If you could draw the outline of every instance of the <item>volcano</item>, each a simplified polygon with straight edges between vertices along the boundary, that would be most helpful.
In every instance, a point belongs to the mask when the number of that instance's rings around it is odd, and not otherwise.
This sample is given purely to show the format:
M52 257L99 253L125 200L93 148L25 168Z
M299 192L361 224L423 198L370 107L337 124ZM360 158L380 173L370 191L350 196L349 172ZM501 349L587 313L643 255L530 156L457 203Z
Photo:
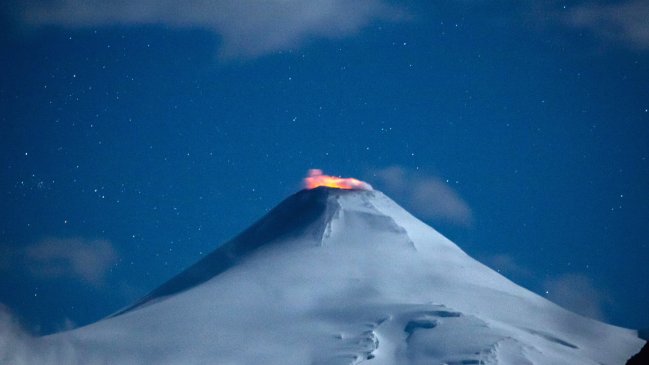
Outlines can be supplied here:
M227 364L335 365L366 363L370 365L411 364L623 364L645 344L636 331L613 326L572 313L517 285L469 256L456 245L429 226L417 219L379 191L319 187L300 191L285 200L245 231L137 302L109 317L88 326L40 338L35 345L39 352L31 363L78 364Z

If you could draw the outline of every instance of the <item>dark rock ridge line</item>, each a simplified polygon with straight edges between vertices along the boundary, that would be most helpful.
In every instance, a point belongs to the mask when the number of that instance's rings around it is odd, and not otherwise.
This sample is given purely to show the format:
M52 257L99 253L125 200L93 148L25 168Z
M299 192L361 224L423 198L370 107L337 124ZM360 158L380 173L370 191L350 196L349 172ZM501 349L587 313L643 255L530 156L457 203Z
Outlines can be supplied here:
M627 361L626 365L648 365L649 363L649 342L647 342L640 351L640 352L633 356Z
M352 191L320 187L312 190L302 190L287 198L249 228L221 246L196 263L145 296L134 304L110 316L115 317L140 307L154 300L163 298L189 289L205 282L234 266L251 253L263 246L272 244L282 238L288 238L302 235L306 233L313 236L314 240L321 240L327 222L316 224L319 220L326 219L325 212L328 205L328 198L331 193L348 193ZM308 232L310 227L312 232Z

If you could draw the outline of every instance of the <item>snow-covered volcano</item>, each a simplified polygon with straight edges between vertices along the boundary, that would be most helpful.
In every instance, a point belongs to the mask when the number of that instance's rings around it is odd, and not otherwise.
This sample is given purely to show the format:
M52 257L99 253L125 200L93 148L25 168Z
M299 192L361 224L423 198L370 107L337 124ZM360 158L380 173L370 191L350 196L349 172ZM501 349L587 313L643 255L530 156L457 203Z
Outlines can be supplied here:
M460 248L378 191L318 188L300 191L287 199L247 230L133 305L108 318L82 328L38 339L39 360L53 363L106 364L355 364L363 362L369 364L623 364L645 344L634 331L613 326L574 314L519 286L468 256Z

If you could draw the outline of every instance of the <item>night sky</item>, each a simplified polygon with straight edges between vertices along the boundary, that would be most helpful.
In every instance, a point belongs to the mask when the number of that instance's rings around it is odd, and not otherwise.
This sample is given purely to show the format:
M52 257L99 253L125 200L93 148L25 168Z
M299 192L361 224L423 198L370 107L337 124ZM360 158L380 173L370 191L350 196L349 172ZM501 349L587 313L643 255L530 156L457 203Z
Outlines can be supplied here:
M457 243L463 250L525 287L579 313L629 328L649 328L649 91L649 4L643 0L599 1L447 1L390 2L386 0L348 1L117 1L8 1L0 5L0 310L11 312L31 333L43 334L91 323L130 304L240 232L300 187L309 168L322 168L326 173L363 179Z

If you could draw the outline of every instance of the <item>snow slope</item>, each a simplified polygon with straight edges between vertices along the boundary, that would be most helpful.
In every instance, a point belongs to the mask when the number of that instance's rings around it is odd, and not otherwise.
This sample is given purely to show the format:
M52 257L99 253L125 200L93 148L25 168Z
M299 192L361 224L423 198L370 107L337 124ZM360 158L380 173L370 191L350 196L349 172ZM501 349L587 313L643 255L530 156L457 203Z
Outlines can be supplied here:
M31 349L8 355L27 363L126 364L329 364L574 364L623 364L645 344L634 331L612 326L574 314L517 285L468 256L460 248L377 191L347 190L317 188L296 193L243 233L130 307L106 319L82 328L37 339Z

